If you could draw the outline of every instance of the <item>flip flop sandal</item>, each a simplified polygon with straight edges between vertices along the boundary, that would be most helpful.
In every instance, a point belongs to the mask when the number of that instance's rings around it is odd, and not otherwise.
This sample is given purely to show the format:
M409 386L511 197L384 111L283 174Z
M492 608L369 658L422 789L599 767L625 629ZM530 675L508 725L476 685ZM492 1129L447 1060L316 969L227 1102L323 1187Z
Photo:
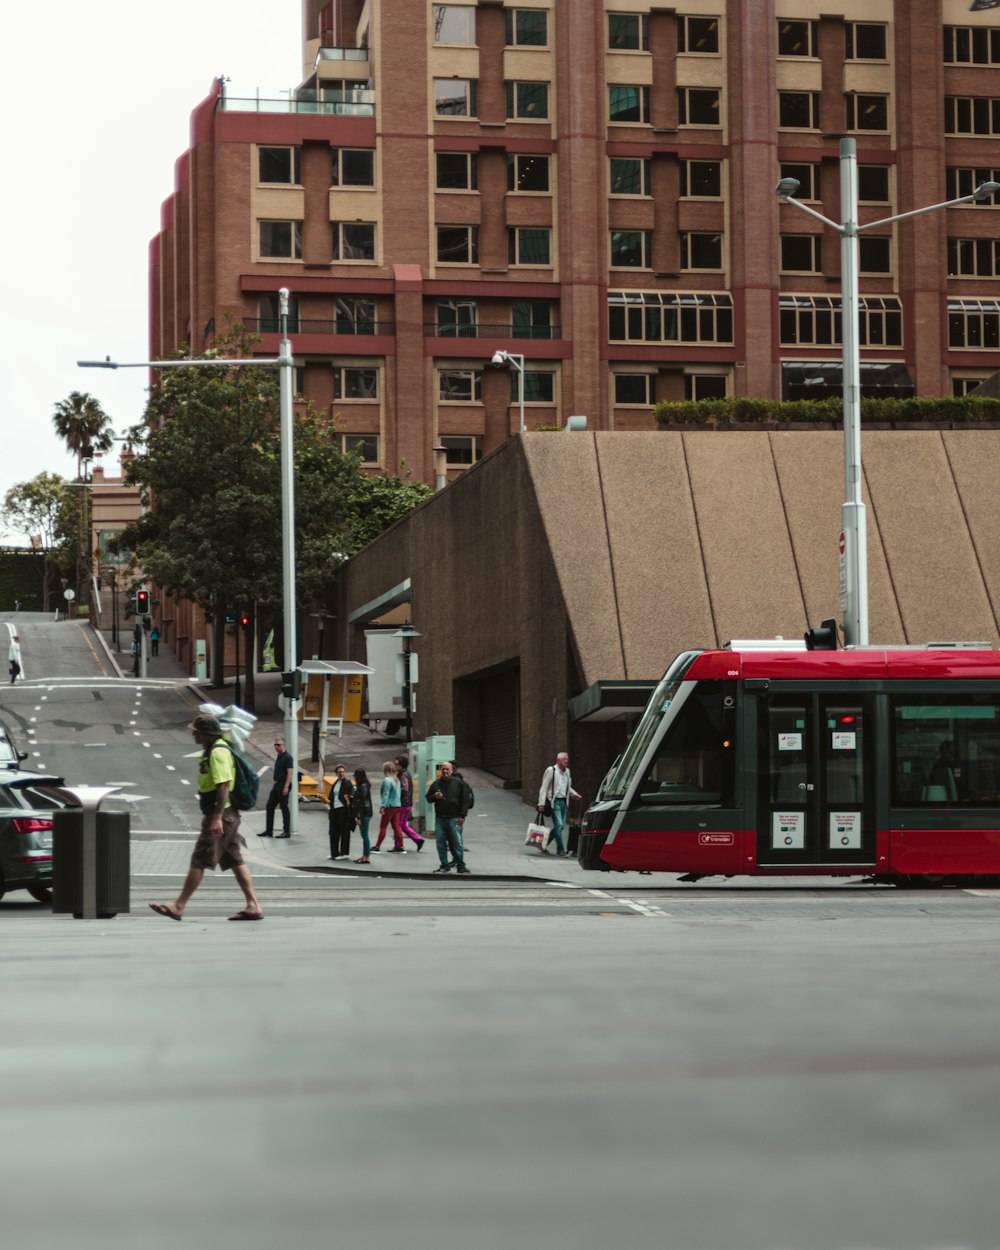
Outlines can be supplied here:
M167 917L179 922L183 919L182 915L176 914L166 905L158 903L150 903L149 906L153 911L159 915Z
M230 921L260 921L264 918L262 914L251 914L245 911L241 911L227 918Z

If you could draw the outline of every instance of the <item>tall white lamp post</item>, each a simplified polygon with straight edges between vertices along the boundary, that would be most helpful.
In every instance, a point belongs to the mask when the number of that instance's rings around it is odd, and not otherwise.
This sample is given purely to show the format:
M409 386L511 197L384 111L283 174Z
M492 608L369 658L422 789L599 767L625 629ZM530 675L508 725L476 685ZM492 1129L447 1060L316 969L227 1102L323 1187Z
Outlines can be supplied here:
M288 334L289 290L282 287L279 292L279 311L281 323L281 337L278 356L273 358L229 359L224 358L134 362L96 361L78 361L78 366L86 368L147 368L272 366L279 368L279 390L281 461L282 561L284 649L285 672L296 670L296 643L297 617L295 599L296 574L295 565L294 488L293 357ZM296 833L298 821L298 734L297 711L298 695L285 699L284 734L286 749L293 757L289 795L290 833Z
M866 507L863 500L860 428L859 264L859 235L886 225L966 203L986 200L1000 189L1000 182L983 182L969 195L859 225L856 140L844 137L840 144L840 177L842 222L838 224L793 197L800 184L795 178L781 178L775 189L779 198L830 227L841 235L844 454L845 464L845 496L840 519L844 536L845 577L842 604L845 646L866 646L869 641Z
M525 432L524 401L524 372L525 358L523 354L515 354L499 348L493 355L491 362L495 367L502 367L505 363L512 366L519 371L519 426L521 434Z

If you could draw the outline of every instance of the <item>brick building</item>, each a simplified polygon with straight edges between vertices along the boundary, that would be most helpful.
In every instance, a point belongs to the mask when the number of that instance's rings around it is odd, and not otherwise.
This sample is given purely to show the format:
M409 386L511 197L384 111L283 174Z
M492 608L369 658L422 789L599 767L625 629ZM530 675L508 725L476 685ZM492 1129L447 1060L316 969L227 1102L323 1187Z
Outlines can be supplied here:
M799 397L839 388L839 237L773 194L779 173L799 179L801 200L840 221L838 144L844 134L857 139L862 223L963 194L1000 168L1000 30L991 0L846 0L833 8L816 0L688 0L680 11L625 0L432 5L428 0L303 0L303 83L281 101L234 98L220 81L193 114L191 149L182 156L151 254L151 342L159 354L189 340L200 350L228 312L261 332L264 352L275 350L276 292L283 284L293 291L292 330L300 393L339 418L344 443L362 448L368 463L433 481L433 446L444 446L455 471L500 443L519 426L522 384L527 428L582 413L595 429L645 429L655 400L726 394ZM861 257L863 385L892 395L961 393L993 371L1000 348L1000 249L993 201L917 219L863 237ZM524 370L489 367L498 347L524 357Z

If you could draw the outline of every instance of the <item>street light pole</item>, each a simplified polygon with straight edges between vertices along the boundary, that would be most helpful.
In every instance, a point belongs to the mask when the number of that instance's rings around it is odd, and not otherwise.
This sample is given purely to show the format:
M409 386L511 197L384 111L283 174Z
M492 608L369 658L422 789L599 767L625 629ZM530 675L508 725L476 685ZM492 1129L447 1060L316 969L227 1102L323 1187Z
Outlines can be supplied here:
M411 667L412 659L412 641L422 636L421 632L415 629L408 620L401 629L395 632L394 637L401 638L403 645L403 672L405 731L407 746L412 740L412 688L413 684Z
M282 287L278 293L282 336L277 357L242 359L184 359L167 361L115 362L108 358L103 361L78 361L78 366L86 368L147 368L272 366L279 368L279 425L281 444L283 597L286 672L295 669L296 636L294 506L293 358L288 333L289 290ZM296 833L298 821L298 791L297 772L298 750L297 725L297 700L287 698L284 717L286 749L293 757L289 795L289 833Z
M499 349L493 353L491 363L496 367L500 367L505 363L511 365L519 371L519 428L521 433L525 433L524 398L524 372L525 358L523 354L511 353L503 349Z
M845 137L840 144L840 183L842 220L839 224L793 197L800 184L795 178L781 178L775 189L779 198L834 230L841 236L844 463L845 488L840 520L844 537L844 587L841 600L845 646L866 646L869 642L869 624L866 509L864 505L860 429L859 236L866 231L961 204L986 200L1000 190L1000 182L983 182L969 195L859 225L856 141Z

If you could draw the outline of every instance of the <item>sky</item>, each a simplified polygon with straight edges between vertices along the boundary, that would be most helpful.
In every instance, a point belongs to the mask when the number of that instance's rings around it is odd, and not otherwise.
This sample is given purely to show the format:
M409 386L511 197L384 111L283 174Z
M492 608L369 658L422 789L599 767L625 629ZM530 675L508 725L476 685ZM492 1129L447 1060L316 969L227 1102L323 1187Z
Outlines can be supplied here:
M88 6L77 0L19 0L5 9L0 65L7 101L5 124L8 166L0 201L0 228L5 239L0 310L0 502L10 487L46 471L72 478L77 466L53 432L54 406L76 389L96 396L118 433L139 420L145 404L146 370L80 370L78 359L148 360L148 247L159 228L161 204L173 189L174 163L188 147L190 114L221 74L230 78L231 95L260 93L278 98L301 80L301 0L173 0L170 5L102 0ZM0 541L23 543L26 537L0 527ZM117 473L117 456L105 457L106 472Z

